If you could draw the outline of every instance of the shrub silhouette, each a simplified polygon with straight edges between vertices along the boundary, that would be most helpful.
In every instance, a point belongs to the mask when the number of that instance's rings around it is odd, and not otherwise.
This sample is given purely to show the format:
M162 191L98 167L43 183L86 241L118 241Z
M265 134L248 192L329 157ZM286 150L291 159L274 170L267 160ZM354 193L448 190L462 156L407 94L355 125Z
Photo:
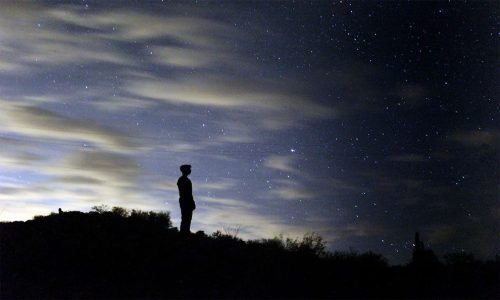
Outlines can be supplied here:
M110 211L109 207L105 205L101 205L97 206L94 206L91 208L93 212L99 213L103 213L108 212Z
M120 207L113 207L111 211L114 214L123 217L128 217L130 215L130 211L124 208Z
M326 245L322 237L315 233L306 233L301 240L289 238L286 239L285 244L285 249L289 250L289 251L307 254L320 256L324 254L325 252Z
M289 238L291 237L284 238L282 234L271 239L261 239L260 241L256 241L267 247L290 251L290 252L299 253L306 255L321 256L325 254L326 244L321 236L316 233L306 233L301 239L297 238Z
M383 256L374 253L332 252L325 251L325 243L319 235L310 232L300 239L277 237L270 239L244 241L235 235L218 231L209 236L201 234L184 238L172 227L169 212L150 212L98 206L88 213L70 212L40 216L25 222L0 223L0 298L65 298L231 298L413 298L417 297L450 298L494 298L497 294L499 261L481 262L466 254L452 254L445 257L445 263L436 269L417 268L414 263L403 266L389 266Z
M121 207L114 207L110 209L104 205L92 207L92 212L99 214L107 215L111 215L116 217L129 218L132 220L147 222L151 224L162 225L168 228L172 227L172 223L170 217L170 213L166 211L154 212L156 211L145 211L133 209L131 210Z
M243 242L243 240L239 238L238 238L236 234L232 234L218 230L215 232L210 236L216 240L222 240L239 242Z

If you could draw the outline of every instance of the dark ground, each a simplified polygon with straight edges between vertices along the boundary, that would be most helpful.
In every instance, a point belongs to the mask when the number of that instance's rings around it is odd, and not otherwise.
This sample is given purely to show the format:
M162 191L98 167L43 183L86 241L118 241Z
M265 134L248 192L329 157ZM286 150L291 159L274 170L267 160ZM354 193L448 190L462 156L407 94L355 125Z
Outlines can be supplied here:
M88 213L70 212L41 217L25 222L0 223L0 298L180 298L496 298L499 294L499 260L485 262L477 261L470 255L461 253L448 255L443 263L429 251L405 266L389 266L381 255L372 253L326 252L320 237L311 235L301 240L288 240L278 239L255 241L243 241L219 232L208 236L201 234L183 238L171 224L168 214L149 213L136 211L132 213L117 209L112 212L101 211Z

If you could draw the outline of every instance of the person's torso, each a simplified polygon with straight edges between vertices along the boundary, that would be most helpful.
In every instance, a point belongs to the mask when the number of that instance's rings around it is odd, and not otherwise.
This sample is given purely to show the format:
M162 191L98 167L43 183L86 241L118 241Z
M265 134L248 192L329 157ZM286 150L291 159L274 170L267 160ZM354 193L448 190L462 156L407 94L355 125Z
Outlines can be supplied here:
M192 198L192 185L190 179L186 177L182 176L181 176L178 181L177 183L179 191L179 194L180 198Z

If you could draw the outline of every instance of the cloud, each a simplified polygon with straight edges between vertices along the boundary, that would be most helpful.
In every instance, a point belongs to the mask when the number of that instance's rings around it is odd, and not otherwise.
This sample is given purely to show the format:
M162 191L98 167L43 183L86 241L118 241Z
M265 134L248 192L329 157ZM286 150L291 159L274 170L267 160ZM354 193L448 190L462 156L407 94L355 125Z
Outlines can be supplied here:
M0 99L0 104L2 108L0 111L0 132L24 136L35 139L51 139L87 143L110 150L117 151L129 151L134 148L135 144L132 139L117 131L97 124L91 121L76 120L57 114L45 109Z
M362 189L354 183L336 178L327 177L318 179L317 175L313 175L306 171L299 168L298 157L293 155L270 155L263 161L263 166L272 170L282 172L287 174L287 178L273 180L270 184L270 190L263 193L263 198L268 198L273 197L286 200L295 200L316 199L349 193L357 193Z
M354 240L361 238L362 239L367 239L387 234L389 232L389 228L379 223L359 220L355 222L351 222L334 224L331 216L322 217L318 214L313 217L307 217L304 223L305 225L313 229L313 231L321 235L328 242L331 249L340 250L343 248L347 248L351 249L352 245L348 242Z
M294 175L299 177L299 179L290 178L273 180L270 189L265 197L275 197L279 199L290 200L300 200L316 198L329 193L323 189L311 188L304 185L303 180L299 180L306 178L307 174L299 170L296 166L296 158L292 155L269 155L264 161L263 166L272 170Z
M143 171L132 156L103 150L85 150L71 152L56 159L39 160L36 164L31 164L31 172L20 172L17 167L18 174L23 174L25 178L21 181L9 181L0 183L0 207L6 208L1 220L11 220L15 216L20 220L25 220L33 216L26 212L22 213L16 210L26 206L43 208L35 214L45 213L50 209L61 207L66 210L75 209L86 211L93 205L104 204L111 206L119 206L151 210L157 210L163 208L165 203L161 203L161 199L154 197L146 190L152 187L142 182ZM5 163L0 160L0 167L4 167Z
M0 220L5 221L17 221L30 219L35 215L47 214L56 211L59 206L65 210L71 210L88 211L91 206L105 204L111 206L118 206L130 208L157 211L165 206L147 195L142 195L136 191L122 192L104 185L100 188L83 188L66 184L60 184L48 181L40 184L28 184L24 183L14 187L6 188L0 184Z
M254 67L249 62L233 53L228 50L225 51L220 49L214 50L210 48L193 48L173 46L155 46L151 48L151 52L154 57L153 60L158 63L168 66L193 69L194 68L205 68L214 67L219 68L226 66L235 69L243 69L247 70Z
M224 61L230 61L230 55L222 54L213 51L224 48L223 40L239 38L234 34L234 29L218 21L207 18L182 16L172 9L169 15L160 15L146 11L135 11L131 9L117 9L106 12L85 9L81 6L66 5L44 6L27 3L7 2L2 4L0 15L0 37L2 41L0 64L0 71L8 72L34 70L40 65L51 66L64 64L107 63L130 67L139 67L136 59L120 50L120 43L132 43L138 40L148 40L162 38L170 38L186 47L185 51L178 51L172 55L173 46L165 46L168 52L163 51L161 46L154 46L154 50L163 55L164 60L171 61L175 65L182 61L186 62L196 54L207 54L205 50L196 52L195 48L210 49L212 55L207 57L219 57ZM80 34L66 30L69 26Z
M0 148L0 166L3 168L8 169L24 167L25 168L32 168L35 163L39 161L39 156L26 152L8 152Z
M296 119L307 120L325 119L334 116L334 112L331 108L314 103L307 98L284 88L277 84L267 81L237 79L228 75L210 75L205 77L193 76L168 80L143 80L139 79L131 80L126 84L126 90L137 97L156 100L172 104L205 107L211 107L215 109L222 109L240 111L250 113L254 116L253 120L259 120L260 127L273 130L279 130L291 127Z
M207 194L218 193L226 191L232 191L232 188L234 188L237 182L231 179L220 179L222 180L208 181L196 181L192 183L195 187L195 195L194 195L196 199L205 199L209 202L213 202L222 201L220 197L211 196L196 196L199 195L203 195ZM176 184L178 177L169 177L156 184L160 189L167 191L174 192L177 196L178 188ZM214 197L219 200L214 199Z
M7 61L4 61L0 60L0 73L3 72L11 72L24 69L21 66L16 63L12 63ZM2 51L1 49L0 51Z
M428 92L424 86L418 84L412 83L414 84L405 84L400 87L394 89L393 94L398 97L402 100L403 104L410 108L413 108L422 104L424 99Z
M91 206L103 202L117 204L130 207L158 207L156 201L140 189L139 181L142 171L131 154L136 154L139 147L131 138L117 131L90 121L79 120L60 115L48 110L21 102L0 100L0 133L8 136L1 138L0 157L0 169L6 174L13 174L22 179L13 183L3 180L0 184L0 207L4 210L1 220L23 220L33 217L30 213L37 209L36 214L45 213L57 206L85 210Z
M94 106L98 109L107 113L122 112L134 111L150 109L156 106L154 102L141 99L121 96L117 96L95 95L99 98L96 100L91 102L90 105Z
M179 141L180 142L170 141L166 144L164 145L160 145L152 146L150 151L181 152L181 153L188 152L194 152L198 150L204 149L205 147L200 144L196 144Z
M210 207L214 205L223 208L229 208L234 207L238 208L253 209L257 206L249 202L235 199L227 198L213 197L201 196L203 197L198 197L197 201L201 202L203 205L208 206Z
M198 188L201 190L211 190L209 191L218 190L228 190L232 188L237 184L234 180L226 179L222 180L210 182L202 182L198 183Z
M294 157L290 155L272 155L268 157L267 157L264 162L264 166L271 169L280 171L288 173L299 173L299 170L294 167L293 165L294 161Z
M393 155L387 157L388 162L389 161L402 162L425 162L429 161L422 155L410 153L409 154Z
M93 205L99 203L95 190L88 190L84 192L81 190L71 188L67 186L56 186L53 182L43 181L39 183L33 182L28 183L23 180L10 182L0 182L0 220L5 221L12 221L27 220L31 218L35 215L48 214L54 211L59 207L69 210L86 210Z
M368 222L362 222L360 223L350 224L340 229L338 234L340 238L345 239L352 237L368 237L377 236L385 233L387 229L383 226L379 225Z
M138 190L137 182L140 171L132 159L121 151L94 150L76 151L65 144L54 147L53 141L40 139L42 137L52 138L58 133L43 134L39 135L35 131L35 139L29 138L24 139L12 138L1 138L0 157L0 170L7 176L0 181L0 209L4 209L0 220L25 220L30 218L35 214L48 213L58 207L69 209L87 210L92 206L103 202L124 204L139 199L143 201L137 205L143 206L149 197ZM66 127L57 127L57 131L67 130L66 134L71 134L75 126L62 122ZM35 121L31 125L42 131L52 130L51 126L43 128L44 124ZM26 127L15 122L16 135L25 133ZM48 116L42 113L43 121ZM49 119L54 117L49 113ZM88 139L85 134L82 139ZM27 112L40 112L35 110ZM2 118L1 121L9 121ZM4 104L2 108L8 106Z
M432 243L442 243L453 239L457 236L458 232L456 226L448 224L444 225L437 225L429 226L426 231L428 236L429 241Z
M403 205L408 208L428 209L435 213L449 210L449 203L448 199L451 197L453 189L450 185L426 179L421 178L417 176L404 176L397 172L392 171L390 169L376 171L362 172L360 175L362 181L367 183L364 190L369 191L375 194L384 195L380 202L381 206L386 205L387 201L391 201L391 205L396 202L399 205ZM401 168L398 163L395 167Z
M485 146L492 149L497 149L500 144L500 132L493 130L482 130L480 131L465 131L457 132L451 135L450 138L453 141L455 141L469 147L483 147Z
M325 186L337 191L351 192L355 192L357 193L363 190L364 190L364 188L354 182L348 181L343 179L331 178L323 180Z
M71 174L76 174L71 178L81 178L87 181L85 178L89 178L101 182L105 182L107 186L126 187L135 185L135 182L140 173L140 169L135 161L131 158L127 156L110 152L95 150L85 150L71 153L66 157L61 160L61 162L52 169L46 170L46 174L62 176L67 177Z
M312 81L315 86L323 86L323 89L330 91L333 96L331 98L331 105L335 105L337 115L341 117L350 117L357 114L374 114L387 113L386 108L397 106L398 110L408 111L416 109L425 103L426 97L429 93L429 89L427 86L413 82L401 84L396 74L386 68L366 63L352 58L336 62L335 67L326 69L320 67L310 76L314 78Z
M211 145L227 145L227 143L240 143L245 144L258 142L259 138L258 134L262 132L255 127L255 115L242 112L238 112L232 111L231 113L225 114L224 118L217 118L211 121L211 126L220 130L221 135L217 135L210 142Z
M498 245L494 241L499 238L498 229L498 219L492 211L493 208L490 208L485 215L473 215L465 218L455 219L448 223L442 222L426 225L422 231L423 239L431 244L432 249L436 251L436 253L441 254L449 253L453 251L460 251L471 252L478 256L491 259L495 257L498 253ZM450 250L450 245L454 246Z
M0 169L5 170L29 169L36 165L43 160L43 155L37 152L32 150L36 150L35 145L30 141L21 140L12 138L4 137L0 137Z
M222 40L234 38L234 31L228 26L221 22L207 18L196 16L190 17L173 14L165 16L143 11L134 11L130 9L119 9L109 12L89 14L82 10L69 10L65 8L61 10L54 10L50 13L54 18L64 22L88 28L99 29L107 28L109 30L95 35L105 38L125 41L136 40L145 40L154 39L162 37L169 37L184 45L193 45L199 47L208 47L216 49L222 46ZM143 21L147 18L147 22Z
M311 199L327 194L327 192L323 190L323 191L319 189L307 187L297 181L293 180L277 180L277 187L273 187L270 192L270 195L278 197L279 199L290 200L294 200Z
M301 110L305 113L303 114L320 115L327 115L330 109L321 110L322 106L313 104L290 93L280 90L277 86L273 87L272 83L268 82L252 80L251 81L238 79L225 75L212 75L208 77L191 76L174 80L135 80L128 83L127 90L136 95L172 103L209 106L261 110L280 110L284 107L291 106L287 108ZM292 105L306 105L302 107L293 108Z
M296 179L283 179L275 180L271 190L269 192L270 196L278 197L279 199L290 200L298 200L313 199L318 200L323 198L349 194L358 194L362 188L350 182L333 178L328 178L322 179L318 178L314 178L314 183L311 183L306 174L302 174L303 177Z
M228 143L241 144L261 140L270 131L286 130L302 124L336 117L337 111L330 105L321 104L306 90L302 82L273 74L268 66L256 63L254 57L242 51L246 46L259 47L248 33L216 18L218 12L190 10L189 16L176 9L165 10L161 15L153 11L130 8L101 10L69 5L39 5L28 3L11 2L3 4L0 13L0 76L7 79L1 86L4 100L0 100L0 133L29 142L27 146L14 145L9 151L1 149L0 167L23 177L22 181L1 181L0 186L0 209L4 208L1 220L25 220L36 214L47 213L61 207L65 210L88 210L90 206L103 204L145 209L169 208L175 218L178 213L176 178L172 174L164 175L158 169L168 168L180 161L196 158L208 164L227 163L219 168L227 168L229 159L243 152L224 152ZM290 225L285 218L265 213L267 206L259 206L258 201L236 199L237 181L228 179L195 184L200 201L195 220L205 230L216 230L228 225L243 225L242 234L249 238L273 237L281 232L298 236L317 227L313 224ZM104 126L120 118L139 115L147 111L153 121L156 116L178 126L161 127L167 138L150 129L143 137ZM276 182L276 195L286 198L302 197L310 199L316 192L305 187L300 179L294 183ZM272 157L266 164L270 170L300 174L291 160ZM183 121L203 120L208 118L210 129L186 137L181 131L192 130L191 123L185 128ZM65 69L72 78L51 78L55 74L61 74ZM83 118L95 114L95 119L104 120L103 124ZM166 153L160 164L150 167ZM82 106L82 112L73 109ZM204 117L208 110L211 117ZM74 105L63 106L62 102Z
M4 71L21 70L19 71L36 70L40 64L49 66L73 63L100 62L124 65L129 65L134 62L97 35L91 33L83 35L72 33L66 30L51 13L49 8L25 3L2 3L2 10L0 14L0 36L4 45L0 62ZM66 7L67 12L74 8ZM23 22L17 22L22 18Z
M228 204L228 205L201 207L199 204L194 217L194 227L200 227L207 231L223 230L228 227L235 228L240 228L240 232L239 237L247 239L252 239L271 238L277 236L281 233L285 233L295 237L301 236L309 230L301 226L296 226L290 225L280 218L275 216L264 214L248 206L247 201L226 201L229 199L223 199L217 204Z
M419 189L424 187L426 181L417 179L409 178L401 178L398 183L406 188L416 190L414 189Z
M156 46L151 51L157 55L157 62L163 64L171 66L191 68L205 67L218 62L213 56L207 54L206 51L194 49L177 47L171 46Z
M136 10L127 7L105 11L86 9L82 6L64 5L41 6L25 3L18 5L14 2L7 2L0 13L0 36L2 40L0 64L7 75L14 75L13 69L29 71L33 73L49 71L54 68L91 64L102 69L99 74L102 79L83 93L73 89L68 93L54 96L52 101L79 101L83 98L93 98L90 104L105 112L118 112L151 108L155 101L182 106L212 107L225 112L225 118L237 129L239 122L230 116L245 113L250 122L229 134L216 138L220 142L252 142L257 134L251 134L256 120L260 130L282 130L290 128L298 121L316 120L334 117L336 112L333 108L317 103L301 91L301 84L287 79L266 79L256 73L266 66L259 65L231 45L235 43L251 43L240 30L236 30L233 25L217 20L217 12L198 11L188 16L181 14L187 7L176 6L161 14L148 10ZM115 82L110 86L110 68L114 78L120 78L118 93L123 92L116 98ZM122 50L128 47L137 47L137 41L148 45L136 53ZM193 68L209 68L200 76L194 76L191 72ZM171 71L172 67L186 69L170 73L169 77L162 76L166 70ZM153 74L146 72L147 66L154 66ZM112 68L101 67L103 62L113 64ZM17 19L27 20L19 25Z

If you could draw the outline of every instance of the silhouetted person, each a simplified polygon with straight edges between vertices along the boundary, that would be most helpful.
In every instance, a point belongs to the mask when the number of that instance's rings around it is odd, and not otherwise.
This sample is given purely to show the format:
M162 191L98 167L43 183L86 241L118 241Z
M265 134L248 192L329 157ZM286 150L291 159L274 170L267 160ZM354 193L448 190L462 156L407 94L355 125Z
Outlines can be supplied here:
M186 235L190 235L190 228L192 217L192 213L196 206L193 198L192 191L192 184L188 176L191 172L191 165L183 165L179 167L182 175L178 180L177 184L179 191L179 200L181 211L182 218L181 221L180 230L181 234Z

